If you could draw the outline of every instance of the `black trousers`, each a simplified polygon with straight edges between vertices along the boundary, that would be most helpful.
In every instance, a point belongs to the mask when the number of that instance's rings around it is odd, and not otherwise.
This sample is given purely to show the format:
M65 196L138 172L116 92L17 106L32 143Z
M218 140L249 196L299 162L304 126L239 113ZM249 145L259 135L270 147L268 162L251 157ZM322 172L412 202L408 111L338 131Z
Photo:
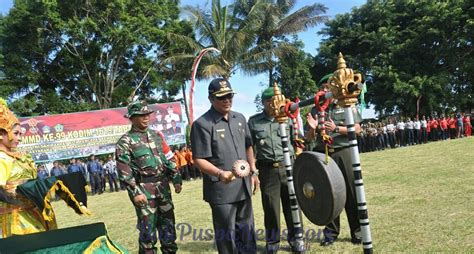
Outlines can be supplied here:
M405 137L406 139L405 134L405 130L397 130L397 141L400 147L401 146L405 146L406 145L405 141L406 143Z
M101 193L102 193L102 179L99 173L90 173L90 177L91 185L92 194Z
M421 138L420 143L427 143L428 139L427 130L426 128L422 128L421 131Z
M378 134L377 137L377 149L380 150L384 150L385 148L385 139L384 134Z
M109 173L108 176L109 187L111 192L115 191L119 191L117 181L117 174L115 173Z
M192 171L193 171L196 178L202 178L202 176L201 172L198 167L196 167L192 164L188 164L188 166L191 172Z
M233 203L225 204L210 204L212 211L215 241L217 248L219 254L242 253L256 253L256 239L251 198L247 198L247 199Z
M356 195L354 183L354 175L352 169L352 164L349 149L344 149L340 151L332 154L331 156L334 160L343 174L346 186L346 199L345 210L348 220L352 239L361 239L360 230L360 225L357 213L358 213ZM338 216L330 223L325 227L323 231L325 238L330 239L337 239L340 232L340 217Z
M181 173L183 177L184 180L189 180L190 178L190 174L188 168L188 166L186 165L184 166L182 166L181 169Z
M391 132L389 133L388 134L389 143L391 148L395 148L396 141L395 134L396 133Z
M414 145L414 130L412 129L406 129L407 139L408 145Z
M262 201L264 212L265 238L267 245L267 249L272 250L278 249L281 237L280 216L280 200L285 220L288 231L288 242L291 244L296 234L293 224L287 178L285 167L283 165L277 168L270 166L262 166L257 163L260 172L259 176Z

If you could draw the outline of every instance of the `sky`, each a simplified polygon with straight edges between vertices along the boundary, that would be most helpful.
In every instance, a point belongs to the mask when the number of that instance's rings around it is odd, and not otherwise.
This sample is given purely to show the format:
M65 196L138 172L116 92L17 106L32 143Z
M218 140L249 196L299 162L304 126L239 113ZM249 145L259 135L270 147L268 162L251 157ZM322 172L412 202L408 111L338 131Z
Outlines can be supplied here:
M261 93L267 84L267 75L263 74L252 76L245 75L237 71L229 80L236 94L233 101L233 110L242 113L248 118L256 113L256 106L254 103L254 99L257 94ZM331 19L340 14L350 12L353 7L357 7L365 3L365 0L321 0L316 2L325 5L328 9L325 14ZM210 108L210 103L207 97L207 88L211 80L200 80L195 83L194 106L194 114L196 119ZM317 33L325 26L321 24L298 34L299 39L304 42L304 51L314 56L317 52L321 38ZM7 15L9 10L13 5L13 0L0 0L0 11L3 15ZM209 1L197 0L181 0L181 6L189 5L193 6L198 5L204 6ZM295 10L307 5L315 3L315 0L299 0L295 6ZM374 111L371 109L363 110L363 118L374 118ZM221 3L224 5L232 1L230 0L221 0ZM187 85L189 91L190 81Z

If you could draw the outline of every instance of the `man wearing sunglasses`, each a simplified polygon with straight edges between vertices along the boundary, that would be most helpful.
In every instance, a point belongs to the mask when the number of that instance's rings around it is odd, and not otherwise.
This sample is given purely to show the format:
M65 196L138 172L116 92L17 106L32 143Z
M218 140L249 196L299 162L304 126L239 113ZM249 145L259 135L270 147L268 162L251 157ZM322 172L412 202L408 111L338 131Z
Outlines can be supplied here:
M231 110L234 93L229 82L219 77L211 82L208 89L211 108L202 116L193 123L191 131L191 140L194 163L204 173L203 180L203 188L204 200L209 203L212 211L215 241L219 253L234 253L238 252L249 253L256 253L256 241L251 196L257 189L259 185L255 163L250 132L245 117L241 114ZM233 163L238 160L247 160L253 175L242 178L235 178L231 171Z

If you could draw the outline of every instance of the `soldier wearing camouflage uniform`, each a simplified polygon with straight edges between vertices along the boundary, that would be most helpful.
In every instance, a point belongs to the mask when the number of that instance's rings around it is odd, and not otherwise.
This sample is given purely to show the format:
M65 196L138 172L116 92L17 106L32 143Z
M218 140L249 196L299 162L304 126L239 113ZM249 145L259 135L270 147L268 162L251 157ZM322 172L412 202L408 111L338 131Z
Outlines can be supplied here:
M145 102L133 102L128 107L128 112L125 116L132 122L131 130L122 136L116 144L116 153L117 167L120 181L125 184L130 198L135 208L137 216L137 227L139 231L139 253L156 253L157 231L160 239L162 253L173 253L177 252L174 207L172 202L169 182L170 178L174 185L176 194L181 191L182 179L172 160L173 154L164 140L162 135L148 129L150 114L154 112L148 108Z

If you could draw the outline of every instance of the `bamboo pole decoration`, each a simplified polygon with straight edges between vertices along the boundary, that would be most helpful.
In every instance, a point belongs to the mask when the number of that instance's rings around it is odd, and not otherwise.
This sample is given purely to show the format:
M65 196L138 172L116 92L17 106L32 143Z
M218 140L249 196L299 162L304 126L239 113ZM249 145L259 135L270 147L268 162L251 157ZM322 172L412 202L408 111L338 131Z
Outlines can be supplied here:
M213 51L217 53L221 53L218 49L211 47L210 48L206 48L200 51L196 57L193 62L191 78L191 82L189 96L189 116L190 124L189 122L190 126L194 120L194 109L193 105L194 99L195 81L196 73L197 75L197 70L201 60L205 54L211 51Z

